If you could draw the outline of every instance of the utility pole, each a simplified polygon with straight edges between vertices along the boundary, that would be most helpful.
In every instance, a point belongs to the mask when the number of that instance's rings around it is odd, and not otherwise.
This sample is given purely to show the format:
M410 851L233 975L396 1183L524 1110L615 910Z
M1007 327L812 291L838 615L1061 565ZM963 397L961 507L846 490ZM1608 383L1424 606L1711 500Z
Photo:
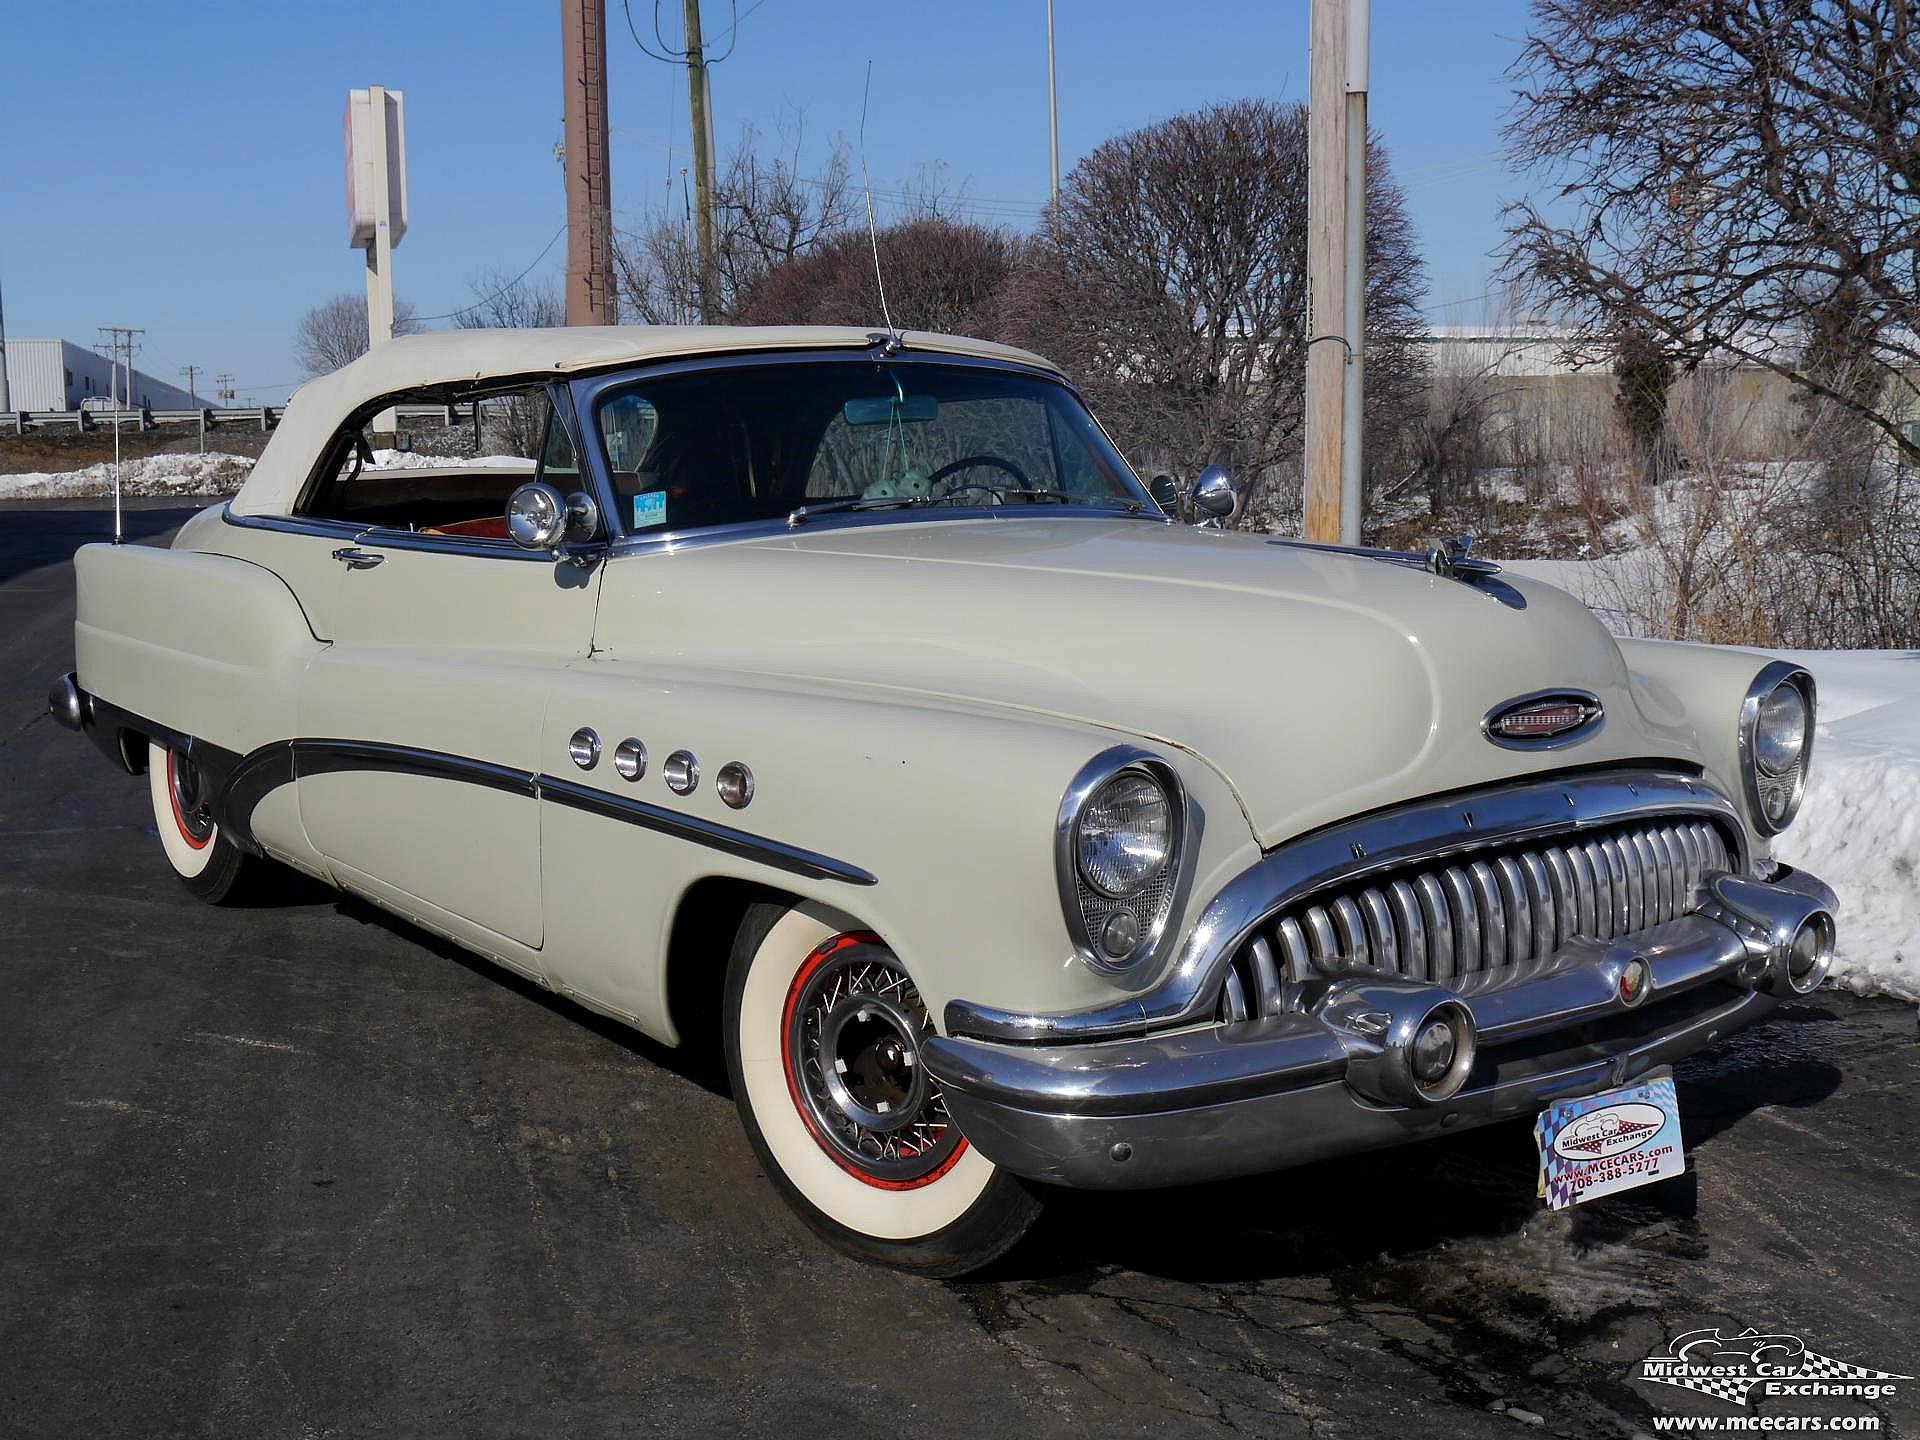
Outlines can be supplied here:
M695 173L699 278L699 306L702 323L712 324L716 322L715 281L714 190L711 95L702 34L699 0L683 0L685 61L688 69L690 123Z
M124 357L125 375L124 402L131 408L133 397L132 391L133 361L136 348L135 337L145 333L143 328L115 326L97 327L99 334L105 337L110 361L110 390L116 409L120 406L123 393L120 387L121 364Z
M561 0L568 244L566 283L566 320L569 325L603 325L617 323L617 307L613 289L604 0Z
M180 372L188 379L190 402L190 406L196 413L196 424L198 432L199 451L203 454L205 450L206 432L205 415L197 401L196 377L204 368L190 363L180 367Z
M1050 143L1051 201L1056 207L1059 199L1060 179L1054 17L1053 0L1046 0L1047 26L1048 88Z
M1361 515L1366 251L1365 226L1369 0L1312 0L1310 26L1308 233L1309 340L1306 389L1305 534L1311 540L1360 543Z
M226 406L231 407L235 398L234 377L229 373L222 373L214 377L216 389L213 395Z

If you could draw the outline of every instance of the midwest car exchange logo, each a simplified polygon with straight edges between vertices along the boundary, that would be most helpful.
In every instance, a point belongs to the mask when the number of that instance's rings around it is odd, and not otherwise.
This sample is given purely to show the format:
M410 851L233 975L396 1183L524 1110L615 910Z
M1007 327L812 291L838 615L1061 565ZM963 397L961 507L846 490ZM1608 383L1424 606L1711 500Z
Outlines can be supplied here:
M1665 1352L1646 1357L1636 1375L1643 1381L1682 1387L1739 1405L1751 1405L1756 1398L1785 1400L1836 1397L1873 1401L1893 1396L1897 1383L1914 1378L1838 1360L1808 1349L1802 1340L1790 1334L1764 1334L1752 1328L1732 1333L1715 1328L1689 1331L1672 1338Z

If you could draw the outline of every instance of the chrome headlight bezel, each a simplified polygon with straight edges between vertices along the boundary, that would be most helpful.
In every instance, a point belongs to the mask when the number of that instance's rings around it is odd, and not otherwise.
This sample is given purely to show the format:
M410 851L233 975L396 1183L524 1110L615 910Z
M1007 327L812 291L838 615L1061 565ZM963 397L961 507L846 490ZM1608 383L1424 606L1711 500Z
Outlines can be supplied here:
M1738 724L1738 746L1742 783L1752 825L1763 837L1781 833L1794 821L1802 803L1813 746L1817 711L1815 681L1809 670L1789 662L1775 660L1761 669L1743 697ZM1795 764L1776 774L1760 765L1758 735L1762 707L1767 698L1782 685L1791 685L1799 692L1805 708L1803 737ZM1784 792L1784 807L1776 814L1769 811L1768 800L1778 801Z
M1163 952L1172 919L1186 898L1191 849L1191 808L1177 772L1162 758L1137 746L1121 745L1102 752L1081 768L1065 791L1058 812L1055 835L1056 876L1063 913L1076 954L1086 965L1103 974L1136 973ZM1124 895L1109 895L1088 880L1079 867L1079 822L1090 801L1109 783L1135 773L1155 783L1167 799L1170 844L1165 862L1144 884ZM1101 944L1103 927L1121 909L1130 912L1138 923L1138 938L1126 955L1110 955Z

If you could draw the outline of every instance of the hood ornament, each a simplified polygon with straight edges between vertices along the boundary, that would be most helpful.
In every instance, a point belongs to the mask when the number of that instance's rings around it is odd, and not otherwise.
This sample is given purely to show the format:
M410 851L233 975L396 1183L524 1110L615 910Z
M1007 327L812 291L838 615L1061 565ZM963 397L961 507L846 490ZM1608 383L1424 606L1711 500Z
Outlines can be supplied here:
M1596 695L1579 690L1552 690L1515 697L1490 711L1481 724L1488 741L1509 749L1548 749L1574 743L1597 731L1603 719L1603 706Z
M1437 541L1426 551L1426 568L1436 575L1445 578L1469 576L1490 576L1500 573L1500 566L1495 562L1470 557L1469 553L1476 537L1469 533Z

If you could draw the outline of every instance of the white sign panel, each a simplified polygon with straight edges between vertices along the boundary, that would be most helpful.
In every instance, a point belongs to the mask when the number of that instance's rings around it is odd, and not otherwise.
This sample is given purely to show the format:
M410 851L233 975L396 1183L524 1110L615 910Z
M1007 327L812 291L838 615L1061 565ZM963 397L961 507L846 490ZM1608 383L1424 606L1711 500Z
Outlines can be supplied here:
M388 193L390 245L398 245L407 228L407 193L405 159L403 94L399 90L385 90L386 131L385 166L380 166L370 89L350 90L344 116L346 201L350 248L364 248L374 241L377 222L377 204L380 171L384 168Z

